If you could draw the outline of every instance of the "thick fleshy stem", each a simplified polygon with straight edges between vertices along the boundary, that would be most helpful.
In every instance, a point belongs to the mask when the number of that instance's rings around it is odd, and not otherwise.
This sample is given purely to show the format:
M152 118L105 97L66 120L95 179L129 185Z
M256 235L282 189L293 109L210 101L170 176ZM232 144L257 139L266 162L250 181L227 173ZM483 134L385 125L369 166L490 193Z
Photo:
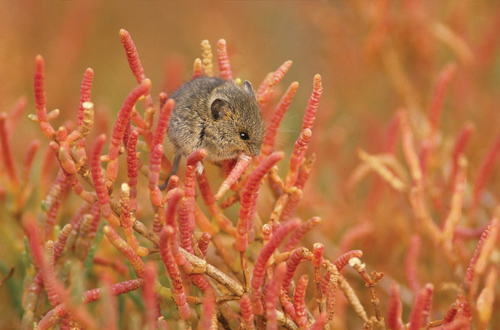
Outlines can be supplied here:
M64 303L57 306L52 310L47 313L38 324L38 329L43 330L48 329L57 322L58 318L64 317L68 312L67 306ZM144 279L134 279L128 281L117 283L110 286L111 294L115 296L126 293L136 290L141 287L144 283ZM102 288L97 288L95 289L89 290L83 293L82 297L83 303L88 303L96 301L100 299L102 294Z
M292 101L299 86L299 82L293 82L289 87L281 99L273 113L269 121L264 139L259 157L259 162L269 155L273 151L276 138L278 131L279 126Z
M252 161L252 157L246 154L241 154L238 158L236 164L221 185L217 192L215 196L214 195L215 200L219 200L241 176L245 171Z
M433 285L429 283L419 291L416 297L410 317L410 323L409 330L418 330L427 325L429 319L429 315L430 307L432 301Z
M291 251L297 246L305 234L314 228L321 223L321 218L317 217L314 217L302 223L300 227L297 229L287 241L284 246L282 250L282 252L286 252Z
M104 233L108 239L125 257L129 262L133 269L135 273L138 277L143 278L144 274L145 265L143 261L135 251L115 232L113 228L109 226L105 226L103 230Z
M222 79L229 81L233 80L227 51L227 47L226 42L224 39L220 39L217 44L217 51L218 57L219 71Z
M32 140L34 141L31 141L27 148L27 150L25 154L22 171L23 185L27 185L29 181L30 176L33 163L35 155L40 146L40 141L36 140Z
M161 108L156 129L154 133L152 145L154 146L159 144L163 144L165 137L171 113L175 105L175 101L172 99L168 99Z
M335 260L334 265L335 265L338 272L340 272L347 264L352 258L361 258L363 254L361 250L352 250L345 253L344 253ZM322 290L325 294L327 292L328 284L330 280L331 273L327 271L323 277L321 285L322 286Z
M474 218L477 210L480 204L480 202L484 189L489 181L491 174L492 174L498 159L500 156L500 133L496 138L496 139L493 145L489 150L487 155L483 160L475 180L471 203L468 214L470 218Z
M254 315L253 315L251 302L247 295L248 294L243 294L241 297L240 301L241 313L242 318L247 330L253 330L254 328Z
M43 57L41 55L37 55L35 61L34 87L35 97L36 115L29 116L31 120L37 121L39 124L43 134L51 140L55 132L49 121L57 117L60 111L56 110L47 115L46 103L45 88L44 84L45 82L45 77L44 70L45 66Z
M122 28L119 32L119 34L122 44L125 49L129 65L132 72L136 78L139 85L146 78L144 74L144 70L140 61L138 53L133 41L128 31Z
M390 285L389 295L389 299L387 305L387 325L390 330L402 330L404 329L403 325L401 321L402 309L402 303L400 297L399 286L394 282Z
M249 222L253 219L255 210L252 207L258 190L262 180L266 173L280 160L284 157L284 152L275 152L262 161L256 169L252 172L243 189L242 193L240 210L239 211L239 218L237 226L236 249L241 252L246 251L248 244L247 234L249 229Z
M158 304L157 295L155 291L155 284L157 271L157 267L155 262L149 262L146 266L144 273L143 298L146 309L148 329L155 329L155 327L157 320L160 315L158 315L157 310Z
M267 103L270 99L273 92L273 87L277 85L282 79L291 66L293 62L289 60L283 63L276 71L269 74L266 78L261 84L257 90L256 94L257 100L261 109L263 109Z
M147 248L139 246L139 243L134 233L132 226L130 204L130 189L127 183L123 183L121 187L120 200L121 212L120 217L121 223L127 239L127 242L138 255L144 257L148 255L149 251Z
M276 309L280 292L281 285L286 271L286 267L285 263L281 263L275 267L274 271L273 276L269 282L265 301L266 307L267 329L270 330L277 330L277 320Z
M162 195L160 190L158 186L160 174L161 166L161 159L164 153L164 148L162 144L155 144L150 154L150 159L148 179L148 187L150 191L151 199L155 206L159 206L162 201Z
M365 323L369 321L368 316L364 308L359 299L352 288L344 277L339 275L338 278L339 286L345 296L353 308L356 313Z
M321 82L321 76L317 73L314 78L313 86L313 90L311 94L306 108L302 126L301 130L303 131L307 128L312 129L315 120L318 107L321 96L323 90Z
M416 294L420 288L420 285L418 279L418 257L420 253L421 241L420 237L416 233L410 238L408 253L405 259L404 264L404 268L406 277L410 287L412 291Z
M149 93L151 86L151 81L148 79L144 79L139 86L135 87L129 94L126 98L117 117L113 130L111 141L111 144L109 148L109 160L112 161L116 160L119 154L120 149L120 145L124 136L127 127L130 123L134 106L141 96L146 95Z
M211 235L207 232L204 232L200 238L198 242L198 247L201 253L203 258L205 258L207 253L208 247L209 244L211 239Z
M27 98L23 96L18 99L15 105L11 111L9 113L7 125L6 125L9 138L12 134L12 133L16 131L18 124L19 121L23 116L28 104L28 102Z
M327 315L326 313L320 313L320 315L316 318L315 323L308 329L313 330L320 330L324 329L325 325L326 325L328 320Z
M80 102L78 111L77 124L79 131L84 125L84 109L83 104L86 102L90 102L91 98L91 90L94 72L91 68L87 68L84 75L81 86L80 93Z
M307 317L305 301L306 290L308 282L308 275L302 275L297 283L295 290L294 297L294 306L296 315L295 316L295 320L300 327L305 327L307 324Z
M137 151L136 153L139 134L138 130L132 130L129 136L127 147L127 169L128 183L130 190L130 208L135 211L137 207L136 196L137 198L137 182L138 172Z
M459 159L461 155L465 153L465 148L468 142L470 137L475 130L475 126L469 122L464 125L456 138L455 143L452 154L452 160L453 160L451 173L448 179L448 185L451 186L455 181L455 176L458 171L459 167Z
M289 219L293 214L294 209L298 205L301 200L303 196L303 191L294 186L295 187L291 187L288 191L289 198L287 200L282 212L281 211L281 216L280 220L285 221Z
M222 212L216 202L212 191L209 185L208 179L204 170L197 178L198 183L201 194L206 205L210 213L215 220L220 229L232 235L232 236L236 236L236 229L231 222Z
M203 67L201 59L197 58L196 58L193 64L193 74L191 79L193 79L198 78L203 76Z
M289 315L295 320L295 309L288 296L290 288L291 281L296 270L298 266L302 260L307 259L307 256L310 252L307 251L307 249L302 247L303 248L298 248L293 251L290 257L286 262L287 268L282 284L281 293L281 302L284 308Z
M454 232L460 221L462 216L462 210L467 180L467 160L462 156L459 160L459 169L454 179L454 183L452 189L452 194L449 212L444 223L442 233L442 242L444 249L448 250L451 255L452 253L452 242L454 238Z
M211 77L215 76L214 75L213 66L212 58L213 60L213 55L211 46L208 40L204 40L201 42L202 58L202 66L203 72L206 76Z
M430 130L421 150L420 156L423 172L425 173L429 164L430 159L437 143L437 135L440 118L442 113L445 94L447 88L453 77L456 70L456 64L451 63L445 66L440 73L435 86L429 110L429 118Z
M179 210L179 216L178 220L179 224L179 230L181 246L187 251L194 254L194 250L192 244L192 235L193 231L190 224L190 199L185 197L181 199Z
M202 304L203 314L199 321L198 330L210 330L218 328L217 323L217 319L215 313L216 302L215 301L215 297L213 294L209 294L205 296L204 295Z
M109 203L110 199L105 183L104 177L102 172L101 161L100 159L106 138L105 134L101 134L94 143L90 159L90 168L95 190L98 198L98 201L101 206L101 212L103 216L112 226L116 227L120 226L119 220L116 216L112 211Z
M301 165L308 147L308 145L312 137L312 133L309 128L305 128L301 133L298 139L295 144L293 153L290 158L289 165L289 171L285 179L285 189L290 189L295 183L297 178L300 165Z
M272 254L278 247L287 235L301 225L299 220L290 220L282 225L273 236L269 242L263 247L258 256L254 266L252 279L251 280L251 285L252 289L250 292L250 298L252 302L254 314L258 315L262 314L263 310L262 304L260 300L260 291L264 278L267 263Z
M2 159L4 163L5 168L9 178L10 184L13 190L16 191L19 189L19 182L15 168L14 164L12 151L10 146L6 124L7 117L7 113L0 113L0 141L2 153Z

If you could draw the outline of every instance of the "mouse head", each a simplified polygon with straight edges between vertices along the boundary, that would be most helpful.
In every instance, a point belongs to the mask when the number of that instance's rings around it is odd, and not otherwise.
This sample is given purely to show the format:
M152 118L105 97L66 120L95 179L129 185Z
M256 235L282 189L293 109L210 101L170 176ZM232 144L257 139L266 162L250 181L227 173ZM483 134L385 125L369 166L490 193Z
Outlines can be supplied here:
M218 132L214 132L220 138L218 142L221 153L221 160L234 158L243 152L249 155L255 156L259 155L264 135L264 127L261 112L251 85L248 81L244 81L243 88L232 82L227 82L214 89L209 99L209 107L210 115Z

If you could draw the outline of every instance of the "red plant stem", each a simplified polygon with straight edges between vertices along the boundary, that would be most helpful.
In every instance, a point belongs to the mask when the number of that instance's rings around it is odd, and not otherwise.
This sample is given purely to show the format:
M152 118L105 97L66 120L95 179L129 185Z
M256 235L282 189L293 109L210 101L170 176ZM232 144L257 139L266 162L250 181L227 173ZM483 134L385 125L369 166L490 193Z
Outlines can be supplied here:
M53 242L49 240L45 243L44 256L45 259L43 263L42 272L45 288L49 301L52 306L55 306L61 303L61 299L58 293L54 270L54 264L55 262L54 257Z
M168 99L163 105L160 110L160 114L155 132L153 137L153 141L152 143L153 147L158 144L163 144L169 121L172 110L175 105L175 101L172 99Z
M211 235L207 232L204 232L200 238L198 242L198 247L200 251L202 254L203 258L205 258L207 253L208 247L209 244L211 239Z
M145 264L136 252L115 232L113 228L109 226L105 226L103 230L105 235L108 239L125 257L129 262L133 269L135 273L138 277L143 278L144 274Z
M46 117L46 106L45 85L44 87L45 79L44 70L45 66L43 57L41 55L37 55L35 61L34 87L36 112L38 119L40 123L45 121Z
M7 129L9 138L12 134L12 133L16 131L17 125L19 121L22 117L24 112L25 111L28 104L27 98L25 97L20 97L16 103L14 107L10 112L8 118Z
M261 183L263 177L276 163L284 157L284 152L275 152L262 161L256 169L252 172L243 189L242 193L240 210L239 211L239 218L237 228L236 249L241 252L246 251L248 244L248 239L247 235L249 228L249 224L254 215L252 207L254 200Z
M416 297L410 317L410 323L409 330L418 330L423 327L427 326L428 320L429 315L430 305L432 301L433 285L429 283L419 291Z
M273 236L269 242L263 247L258 256L254 266L252 279L251 280L251 286L252 288L250 297L253 305L254 314L258 315L262 314L263 310L259 297L260 297L260 288L263 282L267 262L276 248L277 248L288 234L301 225L299 220L290 220L282 225Z
M43 330L48 329L57 322L58 318L64 317L68 312L67 306L64 303L57 306L46 314L38 324L38 329ZM111 294L115 296L133 291L141 287L144 283L144 279L134 279L128 281L117 283L110 286ZM102 290L101 288L98 288L86 291L82 295L83 297L83 302L88 303L96 301L101 298Z
M295 316L295 320L300 327L305 327L307 324L307 317L305 301L306 291L307 286L308 282L308 275L302 275L297 283L294 295L294 306L296 315Z
M133 107L140 97L148 94L151 87L151 81L147 79L144 79L139 86L135 87L129 94L126 98L117 117L113 130L109 152L109 159L114 160L118 157L120 146L125 133L125 131L131 120Z
M8 136L6 125L7 115L6 113L0 113L0 141L2 149L2 157L9 179L11 186L14 191L17 191L19 187L19 183L16 171L14 165L13 156L11 148L9 141Z
M36 140L32 140L34 141L31 141L27 149L24 160L23 165L22 174L23 180L23 184L27 184L28 183L35 155L40 146L40 141Z
M137 141L140 133L136 130L132 130L129 136L129 139L127 145L127 168L128 184L130 188L131 209L134 210L137 208L136 202L137 192L137 178L138 174L137 153L136 154L137 146Z
M203 314L199 322L198 329L203 330L209 330L213 329L212 324L213 324L213 320L215 313L215 308L216 306L215 301L215 297L213 294L209 294L203 297L202 310L203 308Z
M292 236L288 239L284 246L282 250L282 252L286 252L291 251L297 246L303 237L306 233L314 228L321 223L321 218L317 217L314 217L302 223L300 227L297 230L293 232Z
M162 197L161 192L158 186L161 167L161 159L164 153L164 149L162 144L155 144L150 154L150 159L148 179L148 188L149 188L152 201L155 206L159 206L162 201Z
M105 183L104 177L102 171L101 163L100 159L106 138L105 134L101 134L96 140L94 144L90 158L90 168L95 190L98 198L98 201L101 206L101 211L103 216L109 223L115 227L121 226L118 219L111 210L109 203L110 198Z
M314 78L313 89L306 108L302 126L301 131L308 129L312 130L316 116L317 111L322 92L323 90L321 82L321 76L317 73Z
M418 189L422 189L423 184L422 179L422 172L420 162L417 155L415 148L413 133L411 131L409 120L407 114L402 110L399 111L400 121L400 126L402 138L403 150L407 163L409 167L414 186Z
M404 266L405 273L410 289L416 294L420 288L420 285L418 281L418 258L420 251L421 241L420 237L415 233L410 239L408 253L405 259Z
M268 101L269 101L273 91L273 87L277 85L282 79L291 66L293 61L286 61L274 72L269 74L263 82L259 87L256 93L256 95L260 108L263 109Z
M158 302L155 290L155 284L157 271L157 267L155 262L149 262L146 266L144 273L144 281L143 292L144 302L146 309L148 329L155 329L155 327L157 320L161 315L157 315L157 310Z
M217 44L217 51L218 57L219 71L222 79L229 81L233 80L229 61L228 57L226 41L224 39L220 39Z
M443 68L439 74L434 90L432 100L430 106L429 112L430 132L430 138L434 139L437 132L441 115L446 91L449 85L455 74L457 67L455 63L450 63Z
M289 189L295 184L298 174L299 166L301 165L308 147L308 145L312 137L312 133L309 128L305 128L301 133L298 139L295 144L293 153L290 158L289 165L289 171L285 179L285 189Z
M480 200L483 192L492 174L496 164L497 160L500 155L500 133L496 139L496 140L486 156L483 160L475 180L474 185L471 204L469 208L469 217L472 218L474 217L478 208L480 204Z
M310 327L310 330L323 330L328 320L327 315L326 313L322 312L316 319L315 323Z
M285 221L289 219L292 215L295 208L301 200L303 196L303 191L294 186L290 189L289 190L289 197L282 211L280 220Z
M269 121L266 132L263 142L260 155L258 160L261 160L268 156L273 151L278 130L280 124L292 101L299 86L299 82L293 82L289 87L281 99L274 111Z
M286 295L290 289L290 287L291 281L296 270L301 261L307 258L306 255L306 251L308 251L304 248L298 248L292 251L292 253L286 262L287 267L287 271L284 278L282 286L282 290Z
M194 254L194 250L192 244L192 236L193 230L191 229L190 218L191 214L190 209L190 205L191 203L189 198L185 197L181 199L179 210L179 229L181 246L187 251Z
M350 259L355 258L360 258L363 256L363 252L360 250L353 250L348 252L347 252L338 257L335 261L334 264L339 272L346 266Z
M389 298L387 305L387 325L390 330L404 330L401 320L402 310L402 304L400 296L399 286L394 282L390 285Z
M83 103L88 102L90 102L91 98L91 92L92 82L94 74L94 72L91 68L87 68L82 81L80 93L80 102L78 112L77 126L79 127L83 126L84 116L84 110Z
M219 200L241 176L247 168L251 162L252 158L250 155L243 154L238 157L237 162L231 171L221 185L219 189L214 197L217 200Z
M254 328L254 315L253 315L251 302L247 294L243 294L241 297L240 301L241 313L242 318L247 330L253 330Z
M136 78L139 85L146 78L144 74L144 70L141 64L137 50L131 37L128 31L122 28L119 32L120 39L126 52L127 58L130 68L132 72Z
M233 225L231 221L223 214L216 202L212 191L209 185L208 179L204 170L197 178L199 188L205 204L207 207L210 213L215 220L220 229L232 235L232 236L236 236L236 229Z
M471 135L474 131L474 125L471 123L466 123L462 128L458 135L456 139L454 148L452 154L452 170L450 176L448 180L450 187L453 183L459 166L459 156L465 152L465 148L468 142Z
M269 282L265 302L266 306L267 328L269 330L277 330L278 326L277 321L276 309L278 301L280 290L285 272L286 272L286 266L283 262L275 267L273 276Z

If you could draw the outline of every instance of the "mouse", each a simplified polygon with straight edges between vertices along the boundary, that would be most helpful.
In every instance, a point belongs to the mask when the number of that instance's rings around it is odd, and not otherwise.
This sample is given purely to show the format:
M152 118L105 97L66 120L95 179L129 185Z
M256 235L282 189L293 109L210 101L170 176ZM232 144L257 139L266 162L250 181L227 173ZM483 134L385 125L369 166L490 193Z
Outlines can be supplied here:
M183 85L170 95L175 102L168 125L167 134L176 151L171 172L169 177L177 173L182 156L186 157L201 147L207 151L207 155L204 160L219 165L226 160L233 160L243 155L250 156L259 156L264 136L264 127L262 115L250 81L245 81L241 86L234 82L215 77L202 76L193 79ZM203 164L198 164L197 172L203 171Z

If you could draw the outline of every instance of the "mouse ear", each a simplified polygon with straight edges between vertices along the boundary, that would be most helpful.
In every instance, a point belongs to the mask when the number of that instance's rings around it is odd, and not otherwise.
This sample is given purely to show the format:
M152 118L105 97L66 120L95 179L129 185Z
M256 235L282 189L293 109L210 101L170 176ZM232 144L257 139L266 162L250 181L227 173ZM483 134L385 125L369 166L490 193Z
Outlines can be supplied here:
M254 92L251 84L247 79L244 83L244 91L252 95L254 95Z
M211 104L211 113L214 120L217 120L229 114L230 110L229 104L225 101L221 99L215 99Z

